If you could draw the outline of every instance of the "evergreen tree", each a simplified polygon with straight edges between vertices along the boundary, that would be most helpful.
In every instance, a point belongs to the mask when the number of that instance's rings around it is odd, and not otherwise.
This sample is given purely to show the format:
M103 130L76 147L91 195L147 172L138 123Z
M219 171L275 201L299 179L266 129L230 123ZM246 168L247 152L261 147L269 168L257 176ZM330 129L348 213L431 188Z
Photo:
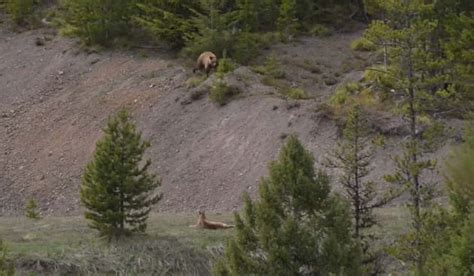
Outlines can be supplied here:
M141 12L134 17L136 23L151 33L155 39L162 42L166 42L179 49L185 45L186 37L196 31L196 26L193 26L191 19L194 14L193 11L199 10L200 6L199 1L189 0L170 1L164 0L146 0L136 4Z
M219 262L215 268L215 274L220 275L296 275L303 274L322 275L337 274L358 275L360 254L356 243L352 237L350 216L346 202L336 195L331 195L328 176L322 172L314 172L314 158L301 144L295 136L290 136L286 144L280 153L278 161L271 162L269 167L270 173L269 177L261 180L260 187L260 201L253 202L248 195L243 196L245 208L242 215L235 214L236 227L237 233L235 238L229 241L224 259Z
M110 46L117 37L124 36L129 34L130 26L129 22L134 13L136 0L65 0L62 2L65 12L64 17L65 25L63 29L63 34L74 35L80 38L87 45L99 44L105 46Z
M365 5L364 0L354 0L350 2L354 2L354 5L356 5L357 9L355 13L352 17L360 20L365 23L368 23L369 21Z
M380 259L380 252L376 252L371 246L376 238L369 231L376 223L376 219L373 211L377 208L383 207L396 197L397 193L391 191L383 195L376 192L375 185L372 181L364 181L364 178L370 174L370 165L374 154L373 149L369 145L369 131L367 119L364 114L360 106L356 105L350 110L343 133L343 140L328 160L326 165L333 168L338 168L342 170L342 175L340 181L346 196L351 204L352 214L354 221L354 235L359 242L363 255L364 270L368 273L377 273L381 269L379 261Z
M432 245L430 250L427 255L427 269L429 274L436 275L474 275L474 185L472 180L474 169L474 123L470 122L466 128L465 139L465 143L455 150L451 158L447 160L446 167L446 175L451 206L454 208L440 210L429 226L430 241Z
M152 206L161 199L161 195L153 195L154 190L161 184L156 177L147 172L152 161L148 160L140 167L145 150L151 145L147 142L141 141L141 135L130 121L128 113L123 109L116 117L110 119L105 130L105 137L98 142L94 160L88 164L83 179L83 184L81 188L81 200L87 209L84 216L90 220L90 226L99 231L101 235L110 238L114 237L118 238L130 232L145 231L147 218Z
M35 8L40 4L38 0L6 0L5 4L7 13L9 14L11 18L14 23L19 25L23 25L29 22L30 18L33 13Z
M10 262L7 258L8 252L7 248L2 239L0 239L0 275L5 276L11 276L15 275L15 268L12 262Z
M297 26L298 21L296 15L296 0L282 0L280 7L279 15L278 20L278 29L282 35L282 38L285 40L289 38L292 35L296 34Z
M258 17L258 13L260 6L259 7L260 2L255 0L238 0L237 2L238 14L238 18L245 32L252 32L257 31L259 22Z
M463 223L460 234L454 241L454 245L452 250L452 254L454 261L453 266L455 271L452 275L474 275L474 214L474 210L471 209L471 211L469 215Z
M37 212L37 207L38 207L35 199L33 198L31 198L27 203L25 210L25 216L32 219L39 219L40 217L40 215L38 211Z
M195 10L194 15L191 19L191 23L196 29L196 31L186 36L186 46L183 50L185 53L191 56L196 57L204 51L212 51L219 57L228 57L233 58L234 56L236 44L240 33L235 27L237 15L236 10L226 11L225 8L227 1L223 0L201 0L199 11Z
M446 98L450 98L448 108L455 111L462 116L472 111L474 107L474 86L472 83L472 77L474 74L474 66L471 64L474 59L474 28L474 18L472 14L474 11L474 1L468 1L471 5L471 15L467 12L461 12L461 14L449 17L446 27L446 35L442 44L445 53L445 57L450 65L452 66L448 72L448 77L445 84L450 84L442 91Z
M409 201L408 205L411 216L411 230L400 242L394 250L395 255L405 261L413 264L416 271L420 274L424 273L426 256L430 246L424 237L426 227L431 215L434 187L433 183L428 182L424 176L435 168L436 162L425 157L427 152L433 149L436 144L433 138L437 136L439 128L437 124L432 123L434 118L430 116L434 100L437 95L430 90L433 81L437 76L430 76L429 72L437 63L426 49L426 45L429 45L431 34L436 27L436 21L427 19L424 15L431 13L433 6L421 0L411 1L406 0L402 1L388 0L383 6L388 20L384 22L378 21L374 22L368 31L368 36L377 36L385 41L389 48L390 69L386 71L387 75L396 80L393 97L397 99L399 106L399 111L407 123L409 134L408 141L404 144L405 149L403 155L395 157L396 172L385 177L387 181L400 185L403 189L409 193Z
M257 12L258 24L260 25L258 26L261 31L273 31L277 30L277 21L279 14L280 0L259 0L259 4Z
M462 146L455 150L453 155L446 164L447 170L446 177L451 203L459 217L466 218L470 211L474 211L474 185L473 181L474 177L474 121L471 121L466 124L466 128L464 137L465 141Z

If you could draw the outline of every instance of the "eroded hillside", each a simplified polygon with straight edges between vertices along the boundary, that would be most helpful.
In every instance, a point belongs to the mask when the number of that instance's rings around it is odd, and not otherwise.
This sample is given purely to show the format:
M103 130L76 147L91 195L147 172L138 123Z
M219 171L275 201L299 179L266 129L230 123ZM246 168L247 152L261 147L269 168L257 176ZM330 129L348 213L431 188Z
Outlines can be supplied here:
M296 133L320 163L338 140L337 124L317 114L318 107L342 82L361 79L363 67L367 65L366 57L353 53L349 46L351 40L359 36L361 32L337 34L326 38L305 38L298 42L275 46L266 53L273 52L283 64L288 85L303 88L312 98L307 100L289 101L272 93L272 88L260 83L261 78L248 68L239 68L235 76L244 89L243 94L222 108L205 98L187 102L190 94L185 82L191 77L192 70L164 53L142 52L137 51L88 53L81 51L73 41L48 34L47 30L32 31L19 34L1 30L0 38L0 214L17 214L22 212L25 201L31 197L36 197L44 213L67 214L78 213L80 209L79 190L83 169L92 156L96 142L101 136L108 117L123 107L129 108L144 137L151 141L152 146L148 153L153 163L152 170L161 176L164 197L159 206L160 211L189 212L198 208L219 212L234 210L241 206L241 193L246 191L255 196L260 178L267 174L267 162L275 158L287 134ZM389 137L386 147L378 151L374 164L376 168L371 177L378 180L391 168L390 156L399 152L399 142L403 137ZM448 145L435 153L441 157L446 156ZM379 118L379 124L391 124L390 119ZM44 44L37 42L38 36Z

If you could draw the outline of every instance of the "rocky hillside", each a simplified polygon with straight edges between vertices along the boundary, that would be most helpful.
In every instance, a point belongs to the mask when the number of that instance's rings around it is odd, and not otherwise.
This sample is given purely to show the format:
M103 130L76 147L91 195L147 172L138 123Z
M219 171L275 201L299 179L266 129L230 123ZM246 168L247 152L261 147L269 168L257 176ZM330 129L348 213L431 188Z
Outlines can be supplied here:
M235 210L241 206L241 195L245 190L255 197L260 178L266 175L268 162L276 157L286 135L296 132L320 163L338 140L338 129L335 123L317 112L318 108L342 82L360 79L368 57L351 51L348 44L362 32L336 34L326 38L305 38L293 43L275 46L265 54L274 53L281 62L286 74L285 82L290 86L303 88L312 97L306 100L290 101L277 95L275 88L263 84L261 76L246 67L241 67L231 74L232 81L242 92L239 97L220 108L205 96L194 101L189 96L198 89L205 91L214 76L196 88L188 88L187 81L192 75L191 68L167 54L141 50L126 52L88 52L79 49L74 41L58 37L46 29L17 34L0 29L0 214L20 214L27 198L36 197L45 214L72 214L80 212L79 189L85 164L91 159L97 141L101 136L108 117L123 107L129 108L144 137L151 141L152 146L148 153L153 163L152 168L161 178L164 197L158 208L163 211L190 212L198 208L219 212ZM392 167L389 156L398 152L402 135L387 138L387 146L378 152L374 164L377 168L370 177L378 179ZM374 116L376 124L388 131L399 126L397 121L389 117ZM443 158L449 146L445 145L436 154Z

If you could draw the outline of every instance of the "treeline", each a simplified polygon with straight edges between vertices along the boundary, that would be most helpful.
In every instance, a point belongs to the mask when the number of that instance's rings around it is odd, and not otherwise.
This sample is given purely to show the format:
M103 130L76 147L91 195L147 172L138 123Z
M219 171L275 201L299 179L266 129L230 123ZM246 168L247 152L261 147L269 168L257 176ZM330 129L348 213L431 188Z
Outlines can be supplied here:
M9 15L11 19L15 24L23 26L27 25L32 26L36 20L38 22L38 18L34 17L33 15L38 8L43 4L45 4L46 0L0 0L0 13L3 9Z
M449 161L446 181L452 208L446 209L435 202L435 198L443 192L439 184L433 181L430 176L439 173L438 161L430 155L443 144L448 129L441 118L457 117L468 118L473 109L473 77L474 37L473 1L459 0L423 1L375 0L366 3L370 13L376 14L365 33L362 44L380 54L378 64L367 69L363 82L349 85L343 89L335 102L346 112L346 129L343 134L347 141L336 154L335 164L345 172L341 183L353 205L354 215L356 237L360 237L365 260L374 260L378 253L373 251L374 238L367 235L367 231L373 224L373 217L369 216L373 208L384 204L402 194L407 197L407 232L399 237L388 252L404 263L417 275L470 275L474 273L474 252L472 232L473 222L473 182L467 179L474 166L473 160L457 152ZM364 182L363 178L368 172L372 153L364 142L363 116L352 113L360 106L369 109L374 102L385 104L384 109L398 115L404 120L406 133L401 152L393 158L395 170L383 177L392 189L387 195L378 195L374 192L373 184ZM472 125L466 128L465 142L461 151L472 156Z
M163 0L59 0L56 21L64 34L77 36L87 45L113 46L122 39L141 40L148 39L156 43L166 43L175 50L194 55L205 50L213 51L220 56L230 57L240 63L246 63L258 54L259 49L267 47L277 40L288 41L298 33L327 34L327 28L341 27L352 14L356 14L358 9L364 9L363 1L345 0L253 0L202 0L198 1L186 0L169 1ZM40 5L47 1L39 0L6 0L7 12L11 14L14 21L20 23Z

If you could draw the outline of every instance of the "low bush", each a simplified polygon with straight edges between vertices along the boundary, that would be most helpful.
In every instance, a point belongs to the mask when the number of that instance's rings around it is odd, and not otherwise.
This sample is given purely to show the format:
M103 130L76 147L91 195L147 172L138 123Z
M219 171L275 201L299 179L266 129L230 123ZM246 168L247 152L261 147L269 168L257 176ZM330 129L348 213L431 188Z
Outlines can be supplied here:
M351 42L351 49L357 51L375 51L376 49L376 45L372 42L369 40L365 38L360 38Z
M215 102L216 103L221 106L222 106L228 103L232 97L238 94L239 94L239 92L235 87L231 87L227 85L223 79L223 77L218 77L215 82L213 86L211 88L209 97L211 101Z
M218 60L219 63L217 69L217 73L225 74L226 73L234 71L236 69L236 65L231 59L227 58L223 58Z
M282 68L281 64L274 54L270 54L267 58L264 65L255 67L254 70L255 72L277 79L283 79L287 76L285 72Z
M25 209L25 215L27 218L34 219L40 219L40 214L37 209L38 209L38 206L35 199L33 198L31 198L27 203Z
M286 93L287 96L292 99L298 100L303 99L307 99L308 97L308 95L304 89L298 88L290 88Z
M8 258L8 251L6 246L3 241L3 240L0 239L0 275L5 276L11 276L15 275L15 268L13 264Z
M326 37L331 35L331 30L325 26L320 24L316 24L310 29L309 33L313 36L320 37Z
M335 94L329 99L329 108L335 117L339 117L343 116L355 105L359 105L364 107L368 107L376 105L376 98L372 90L364 88L360 83L350 82L336 90Z

